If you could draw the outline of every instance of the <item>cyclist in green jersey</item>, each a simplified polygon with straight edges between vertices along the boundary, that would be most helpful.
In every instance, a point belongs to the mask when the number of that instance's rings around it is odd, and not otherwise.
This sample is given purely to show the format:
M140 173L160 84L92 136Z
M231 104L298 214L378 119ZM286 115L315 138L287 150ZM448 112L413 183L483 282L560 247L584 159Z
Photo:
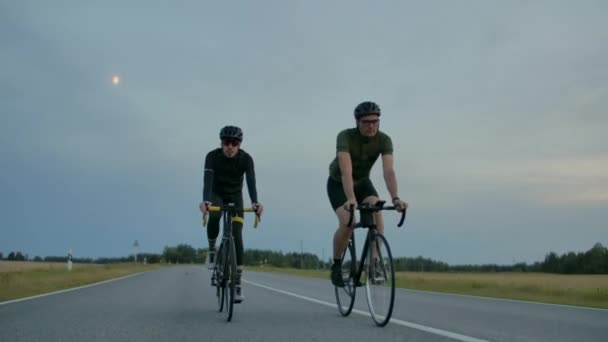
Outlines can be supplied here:
M397 182L394 169L393 148L392 141L388 135L379 130L380 107L374 102L367 101L359 104L354 111L356 127L341 131L337 137L337 155L330 165L327 186L328 196L333 209L338 217L339 225L334 235L333 244L333 262L331 276L333 286L343 287L344 285L341 273L341 259L353 229L348 224L351 206L363 203L375 204L379 199L378 194L370 179L370 172L378 157L382 156L384 180L394 205L402 211L407 208L408 204L399 198ZM374 214L378 232L383 234L383 223L381 210Z

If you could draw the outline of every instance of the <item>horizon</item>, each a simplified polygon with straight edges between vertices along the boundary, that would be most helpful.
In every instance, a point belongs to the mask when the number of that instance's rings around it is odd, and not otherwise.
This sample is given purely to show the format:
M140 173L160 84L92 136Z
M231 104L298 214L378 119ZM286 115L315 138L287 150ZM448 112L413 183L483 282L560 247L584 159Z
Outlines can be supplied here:
M421 258L435 262L446 263L449 267L470 266L514 266L523 263L530 266L539 263L543 263L546 259L529 262L516 262L503 264L491 263L459 264L454 264L420 255L416 256L401 256L393 255L394 259L406 258L413 259ZM164 252L164 247L162 251L158 253L146 251L139 251L139 252L121 256L101 256L97 257L77 256L71 256L76 263L79 260L87 260L96 261L102 259L117 259L132 258L135 254L140 255L157 255L162 256ZM21 251L11 251L11 253L21 252L27 259L23 261L35 261L34 258L41 258L43 262L45 258L67 258L67 256L55 255L50 255L42 256L38 255L32 256ZM285 251L279 250L246 248L244 252L251 251L267 251L285 254L301 254L299 251ZM551 253L555 253L558 257L569 253L582 254L587 252L599 244L605 248L607 247L598 242L587 250L579 251L570 251L563 253L556 253L553 251L548 251L545 255L545 257ZM323 261L322 256L305 251L302 253L316 256L320 262L332 263L331 255L324 259ZM5 254L1 250L0 253L3 253L3 257L0 261L4 260L8 260L7 257L9 253ZM196 250L207 250L207 248L198 248L188 245ZM181 244L173 246L165 246L165 248L172 247L176 247Z

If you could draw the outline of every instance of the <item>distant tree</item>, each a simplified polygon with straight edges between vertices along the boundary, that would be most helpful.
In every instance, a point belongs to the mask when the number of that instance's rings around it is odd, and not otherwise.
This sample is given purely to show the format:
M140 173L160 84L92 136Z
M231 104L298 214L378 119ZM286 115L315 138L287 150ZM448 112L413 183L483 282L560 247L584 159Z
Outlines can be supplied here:
M196 263L204 263L206 260L206 256L208 251L207 249L199 248L196 251Z
M546 255L545 260L541 263L533 265L538 268L543 272L573 274L608 274L608 249L598 242L591 249L583 253L578 253L570 252L557 257L556 253L552 252Z
M67 257L65 256L46 256L45 258L44 256L44 261L47 262L65 262L67 261Z
M133 255L129 255L131 256L124 257L120 257L110 258L104 257L95 259L94 261L92 260L90 261L99 264L119 263L123 263L133 261Z
M550 252L550 253L546 255L545 259L542 266L542 270L545 272L555 273L559 272L559 260L557 254L554 252Z
M11 261L15 260L15 252L11 251L8 256L7 259L7 260Z
M170 247L166 246L163 252L162 257L166 262L173 263L192 263L197 260L196 251L192 246L185 244L180 244L175 247Z
M138 262L143 262L145 258L146 262L146 263L151 264L159 263L162 255L150 253L139 253L138 256Z
M579 260L578 256L573 252L569 252L568 254L565 254L560 257L560 265L559 269L560 273L570 274L574 274L580 271Z
M528 267L526 263L525 262L521 262L513 265L513 269L512 270L516 272L526 272L528 271Z
M151 254L147 260L148 263L152 264L159 263L161 259L161 256L158 254Z
M608 265L605 264L605 255L608 254L608 250L600 243L596 243L592 248L583 255L583 267L584 273L591 274L597 274L608 273Z
M15 256L15 260L18 261L22 261L26 260L24 255L19 251L18 251Z
M187 244L179 244L177 247L177 252L179 256L179 262L182 263L193 263L196 259L196 250L191 246Z
M34 259L35 262L41 262L44 260L39 256L35 256Z
M0 260L3 260L3 254L4 253L0 252Z
M178 262L178 258L177 251L176 247L171 247L165 246L162 256L164 260L168 263L176 263Z

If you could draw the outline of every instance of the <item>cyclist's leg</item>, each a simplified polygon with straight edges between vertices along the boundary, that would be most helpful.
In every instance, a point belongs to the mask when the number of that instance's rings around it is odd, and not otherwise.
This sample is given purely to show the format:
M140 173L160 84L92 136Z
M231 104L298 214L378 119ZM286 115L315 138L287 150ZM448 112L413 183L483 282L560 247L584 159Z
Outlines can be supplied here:
M374 205L378 202L379 198L378 194L372 183L370 179L365 180L360 182L355 188L355 193L358 200L362 198L361 203L366 203ZM383 234L383 227L382 211L377 212L373 213L376 226L377 230L379 234ZM372 256L377 259L378 255L378 251L376 250L376 246L372 245L370 251Z
M341 260L343 253L347 246L352 230L347 224L351 214L342 206L346 201L346 197L341 183L329 178L327 184L327 191L330 202L335 213L338 219L338 227L334 233L333 244L333 261L331 278L334 285L340 287L344 286L342 278L341 267Z
M209 212L209 220L207 226L207 231L209 251L209 257L207 260L208 267L212 267L212 266L215 261L216 241L219 234L220 227L220 223L222 212ZM222 198L216 194L212 192L211 199L212 205L217 206L223 206Z
M242 234L244 218L243 207L243 197L241 192L230 197L230 201L234 203L238 209L237 216L232 218L232 229L235 245L235 249L237 268L235 296L236 302L240 302L244 299L244 295L242 294L241 281L243 270L242 270L244 251L244 246Z
M334 260L341 258L344 250L346 248L352 229L347 226L350 215L350 213L341 206L346 202L346 196L344 193L341 183L329 178L327 184L327 191L330 202L335 213L338 219L338 227L334 235L333 246L333 256Z
M233 236L235 241L236 253L237 264L239 267L243 265L244 245L242 235L243 224L244 220L243 211L243 201L242 192L237 195L231 196L230 200L234 203L238 209L237 216L232 219L232 226Z
M360 203L368 203L374 205L379 201L379 197L377 192L370 179L365 180L360 182L355 188L355 193L358 200L362 199ZM380 234L383 234L384 228L383 223L382 212L378 211L374 213L374 217L377 229Z

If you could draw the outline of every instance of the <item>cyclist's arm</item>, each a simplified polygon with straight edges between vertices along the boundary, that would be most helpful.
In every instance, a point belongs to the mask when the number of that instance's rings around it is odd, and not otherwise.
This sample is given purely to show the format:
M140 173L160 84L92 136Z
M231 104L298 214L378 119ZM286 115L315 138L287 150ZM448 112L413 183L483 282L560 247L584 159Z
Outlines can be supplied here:
M203 202L211 202L211 197L213 181L214 172L213 167L213 159L211 153L208 153L205 159L204 173L203 188Z
M394 170L394 159L392 154L382 154L383 168L383 174L387 189L392 199L398 197L398 188L395 171Z
M352 174L352 163L351 158L349 152L337 152L337 157L339 165L341 172L341 176L343 188L345 194L348 200L356 200L354 190L354 186Z
M249 193L252 204L254 204L258 203L256 183L255 171L253 158L250 157L247 163L246 172L246 179Z

